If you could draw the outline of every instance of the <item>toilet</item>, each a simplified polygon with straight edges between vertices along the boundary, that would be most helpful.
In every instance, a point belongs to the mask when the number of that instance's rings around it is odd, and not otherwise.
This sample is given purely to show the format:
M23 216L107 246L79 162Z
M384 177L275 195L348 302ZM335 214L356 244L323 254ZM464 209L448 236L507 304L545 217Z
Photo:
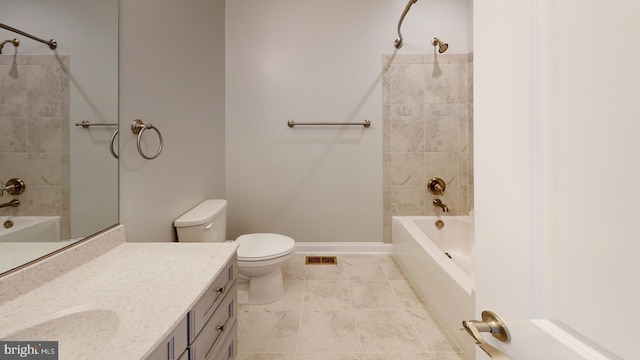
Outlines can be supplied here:
M284 295L284 288L281 266L294 256L295 242L292 238L283 235L270 233L253 233L239 236L235 241L238 245L239 302L250 304L265 304L277 301ZM227 201L223 199L210 199L204 201L174 221L179 242L226 242L226 219Z

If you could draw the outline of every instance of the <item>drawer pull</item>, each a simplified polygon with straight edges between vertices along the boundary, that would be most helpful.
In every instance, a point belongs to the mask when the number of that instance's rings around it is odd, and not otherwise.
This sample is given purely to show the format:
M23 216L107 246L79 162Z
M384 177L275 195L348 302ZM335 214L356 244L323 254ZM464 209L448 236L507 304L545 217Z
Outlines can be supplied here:
M218 325L217 327L216 325L216 330L218 330L222 332L224 332L225 328L225 325Z
M216 293L217 292L224 293L226 289L226 286L222 286L224 287L219 287L215 288Z

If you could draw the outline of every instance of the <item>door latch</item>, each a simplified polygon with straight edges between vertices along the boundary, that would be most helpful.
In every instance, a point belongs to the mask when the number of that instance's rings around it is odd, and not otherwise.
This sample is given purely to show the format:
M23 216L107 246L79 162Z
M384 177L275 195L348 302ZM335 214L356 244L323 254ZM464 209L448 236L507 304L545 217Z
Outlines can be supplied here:
M506 342L510 340L510 335L506 326L496 314L490 311L483 311L481 315L483 320L466 320L462 322L464 328L474 340L479 347L492 359L505 360L511 360L496 348L485 342L481 334L483 332L491 333L494 337L503 342Z

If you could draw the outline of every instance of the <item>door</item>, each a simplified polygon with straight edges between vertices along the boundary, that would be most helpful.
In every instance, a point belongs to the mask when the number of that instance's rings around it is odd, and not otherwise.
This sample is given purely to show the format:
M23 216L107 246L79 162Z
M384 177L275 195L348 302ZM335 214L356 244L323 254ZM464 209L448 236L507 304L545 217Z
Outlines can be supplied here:
M484 333L484 339L514 360L640 359L640 259L640 238L637 225L640 219L640 2L633 0L606 1L582 0L484 0L474 2L474 87L476 262L476 311L491 310L503 319L510 332L511 340L503 343ZM485 354L478 350L478 359L488 359Z

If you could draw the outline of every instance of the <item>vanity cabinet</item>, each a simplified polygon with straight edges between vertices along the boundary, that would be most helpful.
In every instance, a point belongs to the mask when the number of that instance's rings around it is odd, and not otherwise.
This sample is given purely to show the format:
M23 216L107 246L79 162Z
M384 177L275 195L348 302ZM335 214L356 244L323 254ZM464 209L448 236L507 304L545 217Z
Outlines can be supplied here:
M181 355L187 354L186 350L188 343L187 331L188 317L185 316L183 320L179 324L167 338L165 338L161 344L153 351L151 355L147 357L147 360L176 360ZM187 360L187 358L180 357L181 360Z
M188 313L185 318L163 342L154 351L146 360L226 360L235 359L237 352L237 261L235 254L224 266L222 271Z

